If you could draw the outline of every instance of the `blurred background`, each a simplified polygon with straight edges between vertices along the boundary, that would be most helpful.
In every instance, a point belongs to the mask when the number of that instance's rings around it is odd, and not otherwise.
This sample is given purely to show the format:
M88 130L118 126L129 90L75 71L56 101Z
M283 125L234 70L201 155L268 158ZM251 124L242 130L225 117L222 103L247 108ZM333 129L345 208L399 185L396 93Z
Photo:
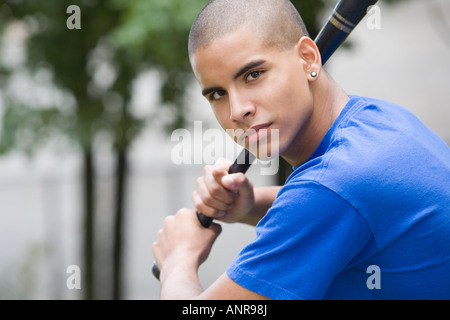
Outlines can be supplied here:
M0 6L0 299L158 299L159 284L151 274L152 257L151 246L165 216L173 214L181 207L192 207L191 194L195 189L195 179L202 174L202 165L175 165L170 155L178 141L171 141L171 133L180 127L193 131L194 121L202 121L204 129L219 128L209 107L191 73L187 55L187 38L190 26L207 0L76 0L5 0ZM450 140L450 80L450 0L383 0L378 3L379 9L363 20L344 46L329 61L326 68L349 94L365 95L393 101L411 110L449 144ZM202 283L206 287L221 274L239 252L255 236L253 228L239 225L224 225L224 231L216 243L209 259L200 269ZM319 0L293 0L314 38L337 1ZM261 177L258 163L248 173L256 187L284 181L290 170L283 163L278 175ZM80 266L81 289L70 289L66 284L71 274L66 271L72 265ZM67 10L71 4L78 6L80 20L76 22L76 11ZM196 152L202 152L202 141L192 141Z

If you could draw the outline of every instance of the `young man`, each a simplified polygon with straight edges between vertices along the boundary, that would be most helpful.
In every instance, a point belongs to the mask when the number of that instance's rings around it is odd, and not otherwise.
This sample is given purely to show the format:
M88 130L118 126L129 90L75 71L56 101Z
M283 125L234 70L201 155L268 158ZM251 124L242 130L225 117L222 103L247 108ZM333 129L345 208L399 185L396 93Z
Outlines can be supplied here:
M218 220L229 222L240 222L255 225L257 236L241 253L221 277L206 290L201 287L197 274L198 267L207 257L213 243L221 230L218 223L204 229L197 220L195 210L182 209L174 216L168 217L153 246L154 253L161 270L161 299L168 299L399 299L450 299L450 151L447 145L407 110L386 101L347 95L322 68L320 53L308 35L298 13L288 0L216 0L208 2L191 29L189 52L193 70L223 129L240 129L246 132L241 141L247 145L257 142L277 145L281 156L296 169L283 187L254 188L243 174L227 174L230 163L223 161L205 168L204 176L198 179L198 190L192 195L196 209ZM275 129L279 135L278 140L270 139Z

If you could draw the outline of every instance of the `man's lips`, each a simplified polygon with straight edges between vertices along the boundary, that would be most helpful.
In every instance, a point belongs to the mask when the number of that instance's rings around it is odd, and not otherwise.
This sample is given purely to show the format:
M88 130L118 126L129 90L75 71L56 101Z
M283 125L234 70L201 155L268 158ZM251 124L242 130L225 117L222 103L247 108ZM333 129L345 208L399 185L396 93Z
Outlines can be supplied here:
M244 140L249 143L254 143L258 141L265 136L266 136L269 128L272 124L271 122L268 123L260 124L253 126L249 129L244 132L239 139L240 141L244 141Z

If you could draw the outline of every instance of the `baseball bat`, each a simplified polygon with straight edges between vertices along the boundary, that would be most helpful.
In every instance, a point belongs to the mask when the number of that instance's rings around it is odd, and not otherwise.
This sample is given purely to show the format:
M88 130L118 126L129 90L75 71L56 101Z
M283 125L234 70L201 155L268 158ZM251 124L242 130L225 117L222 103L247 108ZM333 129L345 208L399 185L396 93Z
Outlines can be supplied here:
M365 16L369 7L375 4L378 0L340 0L335 7L332 13L317 36L315 42L321 54L322 64L323 66L342 43L346 40L349 35ZM248 170L255 158L255 156L246 149L242 150L229 170L229 174L241 172L244 173ZM203 227L208 228L213 221L213 218L208 217L200 212L196 212L199 221ZM159 280L160 271L155 261L152 268L153 275Z

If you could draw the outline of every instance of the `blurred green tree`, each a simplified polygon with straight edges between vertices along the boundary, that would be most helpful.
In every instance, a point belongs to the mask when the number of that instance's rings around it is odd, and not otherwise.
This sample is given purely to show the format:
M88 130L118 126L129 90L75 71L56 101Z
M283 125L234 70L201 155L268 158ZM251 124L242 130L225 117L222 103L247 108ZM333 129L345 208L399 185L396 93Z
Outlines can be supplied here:
M171 116L165 123L168 132L186 125L184 94L188 84L193 80L187 54L188 32L193 21L207 0L45 0L7 0L0 7L0 31L3 35L13 25L20 25L25 33L26 55L24 63L19 65L0 64L0 89L3 94L4 105L0 143L0 155L16 149L31 153L35 152L52 137L62 135L69 138L82 154L84 165L84 262L83 273L85 278L83 286L86 300L96 298L94 287L94 227L95 215L94 170L95 139L101 133L108 133L116 158L116 179L113 251L113 299L122 299L121 255L124 224L124 208L129 147L144 127L161 118L160 114L168 109ZM145 117L138 117L129 110L132 99L132 83L142 71L156 68L161 75L160 107ZM38 82L46 81L61 91L63 97L56 102L42 102L37 108L34 101L24 101L4 88L13 76L24 69ZM291 0L301 13L313 38L317 33L324 18L319 14L329 2L324 0ZM69 27L75 17L68 7L74 4L80 9L79 29ZM282 171L279 181L283 183L288 171Z
M75 1L79 10L80 28L70 28L70 24L76 18L68 8L74 2L63 0L49 0L44 2L37 0L7 0L0 8L0 31L5 31L13 24L21 26L26 38L26 61L23 66L0 64L0 79L3 89L13 75L25 68L32 78L39 82L38 74L50 75L50 82L66 94L60 105L34 105L33 101L24 102L20 97L2 89L4 105L0 143L0 153L4 154L16 148L31 154L35 152L53 136L63 134L75 143L83 156L84 168L84 245L83 290L86 299L95 299L94 284L94 227L95 215L94 168L95 138L101 133L109 133L116 158L116 178L113 259L113 299L122 299L121 263L124 222L124 201L128 163L127 152L130 145L145 125L151 125L159 110L143 118L136 117L129 109L132 97L132 84L139 73L147 69L155 68L162 74L161 105L172 110L173 117L167 124L167 131L184 126L183 93L190 79L187 53L187 37L191 23L203 5L204 1L93 0Z

